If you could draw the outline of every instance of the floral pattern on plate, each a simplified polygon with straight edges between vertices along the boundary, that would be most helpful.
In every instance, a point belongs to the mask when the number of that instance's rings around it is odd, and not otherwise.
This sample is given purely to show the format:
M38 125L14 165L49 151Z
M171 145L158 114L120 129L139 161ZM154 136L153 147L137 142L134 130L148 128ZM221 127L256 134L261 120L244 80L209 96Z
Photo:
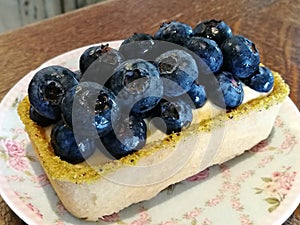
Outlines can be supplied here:
M175 185L169 187L150 200L135 204L117 213L101 218L98 222L90 223L71 217L57 197L35 156L29 140L21 122L18 117L16 110L19 101L25 96L28 83L34 72L31 72L20 81L6 96L1 103L0 118L0 175L1 183L0 190L3 197L22 219L29 224L38 225L44 224L67 225L97 224L134 225L184 225L189 224L212 225L222 224L226 221L230 221L230 224L255 225L275 224L281 225L293 211L296 207L300 200L300 179L299 175L300 165L295 159L300 157L300 128L293 124L300 124L300 115L290 99L285 100L270 136L242 155L221 165L211 167ZM74 70L78 68L74 60L86 48L82 48L57 57L43 65L60 64ZM113 42L111 46L116 46L121 42Z
M288 193L291 189L295 180L297 173L296 171L290 171L291 167L283 167L283 171L274 171L271 176L267 177L263 177L261 178L264 183L261 187L257 187L255 188L256 192L256 194L263 194L268 197L264 199L267 203L271 205L272 206L268 208L269 213L275 210L285 198Z

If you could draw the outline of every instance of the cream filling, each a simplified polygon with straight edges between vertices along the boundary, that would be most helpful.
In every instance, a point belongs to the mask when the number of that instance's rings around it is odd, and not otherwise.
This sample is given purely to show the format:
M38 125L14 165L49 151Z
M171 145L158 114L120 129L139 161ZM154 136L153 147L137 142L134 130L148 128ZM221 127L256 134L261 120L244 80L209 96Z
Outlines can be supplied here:
M192 110L193 118L191 124L197 124L206 119L212 118L223 113L226 113L226 110L216 105L209 100L207 100L203 107L196 109ZM165 133L155 127L152 122L148 120L146 121L149 132L148 131L147 143L150 143L157 140L161 140L167 136ZM272 88L268 93L262 92L258 92L254 90L243 84L244 96L244 98L242 104L244 104L250 101L267 95L272 92Z
M207 100L205 104L200 108L192 110L193 117L192 124L196 124L206 119L212 118L223 113L226 113L226 110L216 105L209 100ZM147 136L147 140L146 144L163 139L168 136L163 132L155 127L151 121L145 120L148 130ZM113 160L99 150L96 150L94 154L85 161L78 164L89 165L97 165L106 163ZM267 95L273 91L271 90L267 93L262 92L258 92L254 90L243 84L244 98L242 104L244 104L250 101ZM50 142L50 137L52 126L45 128L46 136L47 137Z

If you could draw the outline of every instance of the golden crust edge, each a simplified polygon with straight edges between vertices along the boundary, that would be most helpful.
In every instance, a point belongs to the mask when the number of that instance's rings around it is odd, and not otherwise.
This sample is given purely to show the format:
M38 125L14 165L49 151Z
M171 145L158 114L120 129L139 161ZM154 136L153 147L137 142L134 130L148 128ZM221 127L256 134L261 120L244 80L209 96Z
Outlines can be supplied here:
M146 146L141 150L122 158L100 166L96 168L86 165L74 165L64 161L54 154L51 144L48 142L44 132L44 128L38 125L29 118L29 111L30 103L27 95L19 104L18 107L18 113L33 146L33 148L43 168L49 177L57 180L80 184L83 183L91 183L101 178L104 173L108 173L114 171L119 168L124 164L134 164L140 159L156 152L164 146L169 146L174 145L183 137L196 132L208 132L216 126L221 126L226 120L233 119L237 119L242 116L246 115L253 110L264 110L283 101L289 95L289 87L282 78L279 73L273 71L274 79L274 87L271 93L267 96L255 99L242 105L237 108L226 113L221 114L215 117L201 122L192 126L179 134L174 134L170 135L162 141L153 142Z

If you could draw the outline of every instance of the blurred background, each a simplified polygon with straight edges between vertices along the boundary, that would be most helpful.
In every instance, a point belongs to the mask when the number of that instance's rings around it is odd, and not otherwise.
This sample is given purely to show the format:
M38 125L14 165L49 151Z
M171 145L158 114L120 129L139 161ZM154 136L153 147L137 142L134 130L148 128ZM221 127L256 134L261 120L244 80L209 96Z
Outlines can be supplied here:
M90 5L105 0L0 0L0 33L2 33L21 27L25 25L45 19L60 14Z

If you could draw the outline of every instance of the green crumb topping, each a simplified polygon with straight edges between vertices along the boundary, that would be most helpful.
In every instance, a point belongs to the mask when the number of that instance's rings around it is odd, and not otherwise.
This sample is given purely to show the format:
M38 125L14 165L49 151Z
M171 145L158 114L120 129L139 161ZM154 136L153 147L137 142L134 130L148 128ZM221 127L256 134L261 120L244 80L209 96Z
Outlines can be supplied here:
M86 183L96 181L101 175L94 169L92 167L80 165L75 165L65 162L55 155L51 145L45 135L44 128L38 126L35 122L30 119L29 114L30 103L28 97L25 97L18 107L18 113L23 123L31 141L36 154L40 161L45 171L50 178L65 181L69 181L75 183Z

